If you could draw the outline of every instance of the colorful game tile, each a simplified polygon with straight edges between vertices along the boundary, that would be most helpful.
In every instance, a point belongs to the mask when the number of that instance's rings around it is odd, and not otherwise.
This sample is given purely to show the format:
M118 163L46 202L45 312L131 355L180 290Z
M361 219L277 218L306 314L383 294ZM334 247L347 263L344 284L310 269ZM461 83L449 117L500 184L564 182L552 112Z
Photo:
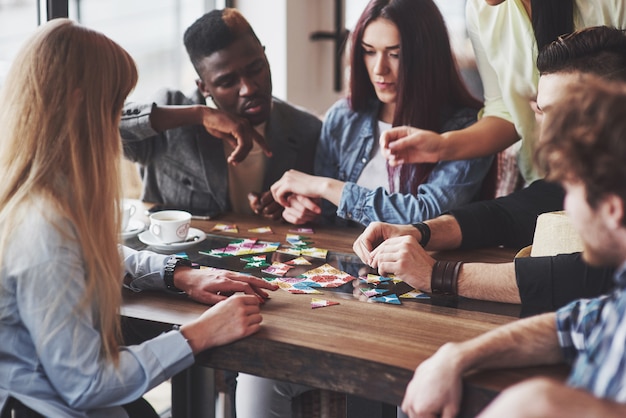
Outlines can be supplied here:
M280 246L280 242L264 242L260 243L257 243L252 246L249 251L250 254L267 253L276 251L279 247Z
M300 256L301 252L301 250L297 248L289 247L283 247L279 248L275 251L282 253L296 256Z
M314 230L311 228L304 228L302 227L300 228L291 229L288 231L294 233L299 234L314 234Z
M301 284L304 282L294 283L286 282L281 278L272 278L264 277L263 279L271 283L275 284L281 289L289 292L295 294L321 294L323 293L311 287Z
M412 299L430 299L430 296L427 294L417 290L415 290L399 295L399 298Z
M180 258L189 259L189 257L186 252L178 252L180 253L176 253L175 256Z
M369 274L365 277L360 277L361 281L372 284L378 284L378 283L391 281L395 279L395 276L393 275L386 276L382 276L374 274Z
M396 294L391 294L387 295L378 297L372 297L368 299L368 302L374 302L392 304L401 305L401 303Z
M250 256L241 258L242 261L247 262L243 269L260 268L268 266L269 266L269 263L267 263L265 254L262 256Z
M380 296L387 291L386 289L370 288L359 288L362 294L369 298L369 297Z
M233 233L238 233L238 228L236 224L225 224L217 223L212 229L212 231L217 231Z
M323 299L316 298L312 298L311 301L311 308L314 309L318 308L332 306L341 304L339 302L331 301Z
M308 256L314 258L324 259L325 260L327 256L328 250L319 248L312 247L310 248L302 248L300 252L301 256Z
M250 239L236 239L232 241L224 248L213 249L208 251L197 251L201 254L216 257L241 256L251 254L266 253L276 251L280 245L280 242L270 243L263 242L258 244L256 238Z
M309 265L313 264L303 257L299 257L285 262L285 264L292 265Z
M273 233L273 231L270 226L263 226L265 227L260 227L256 228L248 229L248 232L259 234L262 234Z
M347 273L346 273L335 268L329 264L325 264L321 266L303 273L302 276L307 277L308 279L317 283L322 287L337 287L356 279Z
M261 270L262 272L282 277L286 274L288 270L292 269L294 267L278 262L274 262L274 263L265 269Z
M286 241L291 245L295 247L307 247L312 244L312 241L308 240L308 238L306 237L294 234L286 234Z

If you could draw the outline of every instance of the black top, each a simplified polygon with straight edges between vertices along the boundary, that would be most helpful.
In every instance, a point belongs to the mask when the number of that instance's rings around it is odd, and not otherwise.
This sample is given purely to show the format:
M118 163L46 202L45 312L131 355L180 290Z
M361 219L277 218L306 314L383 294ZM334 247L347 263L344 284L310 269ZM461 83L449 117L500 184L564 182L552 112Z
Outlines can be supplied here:
M526 188L494 200L476 202L450 211L459 223L462 233L462 249L502 246L510 248L520 248L530 245L533 239L537 217L542 213L563 210L564 191L560 185L539 179ZM575 299L593 297L609 291L613 286L613 268L593 268L584 263L580 253L546 257L534 257L516 258L515 263L516 278L522 303L522 316L555 310Z

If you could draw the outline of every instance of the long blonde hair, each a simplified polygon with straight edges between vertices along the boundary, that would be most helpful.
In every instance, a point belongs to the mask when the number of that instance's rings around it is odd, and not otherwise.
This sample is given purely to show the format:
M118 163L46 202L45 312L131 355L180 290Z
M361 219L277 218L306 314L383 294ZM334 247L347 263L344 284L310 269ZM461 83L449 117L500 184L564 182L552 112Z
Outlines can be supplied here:
M137 82L137 71L131 56L118 45L102 34L81 26L67 19L57 19L44 24L23 46L5 80L0 102L0 169L4 179L0 186L0 254L4 254L15 225L21 221L21 209L35 197L43 197L51 209L70 221L74 226L84 258L87 294L82 309L91 309L94 314L94 322L102 337L103 357L118 364L120 335L119 314L121 299L122 263L117 245L119 241L121 185L119 171L121 144L118 128L124 101Z

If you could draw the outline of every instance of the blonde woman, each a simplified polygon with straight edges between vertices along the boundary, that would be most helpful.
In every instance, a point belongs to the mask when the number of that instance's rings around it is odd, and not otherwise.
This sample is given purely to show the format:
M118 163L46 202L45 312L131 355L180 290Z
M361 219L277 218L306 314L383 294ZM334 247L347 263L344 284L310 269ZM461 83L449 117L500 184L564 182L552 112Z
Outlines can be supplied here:
M44 416L85 417L127 417L127 411L120 406L140 398L145 392L193 363L195 353L210 347L227 343L257 331L261 320L258 294L233 296L209 309L198 319L137 346L121 347L119 315L122 278L125 272L145 270L164 265L164 256L147 255L127 257L123 265L118 243L120 187L118 167L121 150L118 128L123 102L137 81L137 72L131 57L121 48L103 35L62 18L43 25L22 49L7 77L1 99L0 124L0 171L3 177L0 187L0 371L0 409L5 409L8 403L23 405Z

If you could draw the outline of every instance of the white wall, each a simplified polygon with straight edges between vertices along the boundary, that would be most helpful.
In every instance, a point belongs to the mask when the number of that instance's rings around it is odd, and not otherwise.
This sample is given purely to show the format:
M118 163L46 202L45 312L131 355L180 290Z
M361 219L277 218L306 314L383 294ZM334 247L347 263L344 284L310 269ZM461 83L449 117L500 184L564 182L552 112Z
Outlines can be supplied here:
M333 63L334 47L331 41L311 41L308 36L313 32L322 30L331 32L334 28L334 0L238 0L235 5L249 21L263 44L266 46L266 52L271 65L274 96L303 107L316 114L322 116L331 104L344 95L333 91L333 78L334 70Z

